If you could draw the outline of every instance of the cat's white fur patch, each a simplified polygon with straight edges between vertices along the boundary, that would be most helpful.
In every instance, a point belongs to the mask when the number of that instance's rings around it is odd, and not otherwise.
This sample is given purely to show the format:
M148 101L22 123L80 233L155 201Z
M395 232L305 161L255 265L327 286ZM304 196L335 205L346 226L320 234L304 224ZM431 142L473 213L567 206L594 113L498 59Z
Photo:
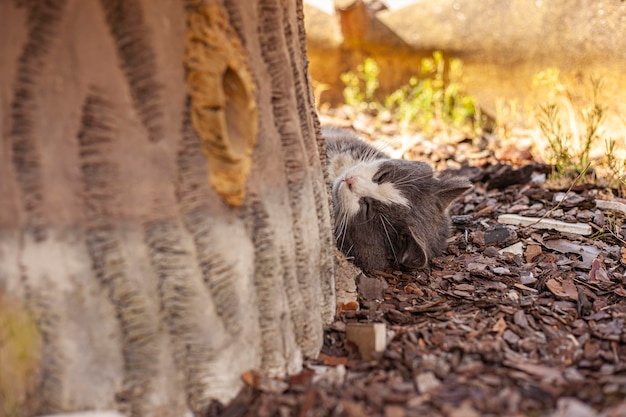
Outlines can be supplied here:
M339 153L332 158L329 162L328 166L328 170L329 176L333 181L339 177L343 173L344 173L351 167L358 163L352 156L346 153Z
M348 169L334 180L332 187L332 192L342 213L350 217L356 215L360 209L359 201L363 197L368 197L382 202L386 204L397 204L409 207L409 201L403 196L401 191L390 182L379 184L371 180L377 171L382 160L368 162L360 162ZM348 187L346 180L352 182L351 187Z

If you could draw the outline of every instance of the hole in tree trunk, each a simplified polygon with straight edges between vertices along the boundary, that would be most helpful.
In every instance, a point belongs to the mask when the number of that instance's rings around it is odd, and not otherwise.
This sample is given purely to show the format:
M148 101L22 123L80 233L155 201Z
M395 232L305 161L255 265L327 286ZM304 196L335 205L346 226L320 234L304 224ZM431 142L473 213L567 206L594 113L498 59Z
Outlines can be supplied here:
M243 158L249 150L248 148L255 138L249 137L255 134L253 111L250 107L250 98L243 82L235 70L229 66L222 77L222 85L225 96L224 110L226 125L227 140L231 151L231 155L237 159Z

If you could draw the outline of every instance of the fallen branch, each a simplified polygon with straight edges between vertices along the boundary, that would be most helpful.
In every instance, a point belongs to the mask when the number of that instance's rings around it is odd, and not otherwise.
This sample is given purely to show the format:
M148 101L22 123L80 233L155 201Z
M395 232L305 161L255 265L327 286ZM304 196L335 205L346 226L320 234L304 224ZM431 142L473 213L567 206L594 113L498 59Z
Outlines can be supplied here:
M527 217L511 214L503 214L498 217L498 222L503 224L518 225L524 227L529 226L533 228L540 229L556 230L562 232L584 235L590 235L592 232L592 228L588 224L582 223L568 223L553 219L532 217Z

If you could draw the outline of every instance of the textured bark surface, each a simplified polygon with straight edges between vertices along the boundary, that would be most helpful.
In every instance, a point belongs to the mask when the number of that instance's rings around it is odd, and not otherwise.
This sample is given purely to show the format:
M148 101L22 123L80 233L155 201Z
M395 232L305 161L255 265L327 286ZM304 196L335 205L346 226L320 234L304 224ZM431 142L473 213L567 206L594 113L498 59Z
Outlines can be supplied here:
M0 292L33 313L42 339L41 362L33 394L39 399L34 414L90 409L116 409L129 415L169 416L203 411L214 398L224 401L236 394L242 372L256 368L271 376L299 371L303 356L317 354L322 342L322 324L334 316L333 245L322 163L324 155L308 77L301 2L273 0L215 2L147 0L67 0L21 1L0 1L0 133ZM193 60L193 39L206 40L217 34L233 41L219 50L204 49L203 61ZM227 172L234 166L241 167L240 177L231 184ZM202 24L214 32L194 37L190 28L202 32ZM198 88L206 88L204 102Z

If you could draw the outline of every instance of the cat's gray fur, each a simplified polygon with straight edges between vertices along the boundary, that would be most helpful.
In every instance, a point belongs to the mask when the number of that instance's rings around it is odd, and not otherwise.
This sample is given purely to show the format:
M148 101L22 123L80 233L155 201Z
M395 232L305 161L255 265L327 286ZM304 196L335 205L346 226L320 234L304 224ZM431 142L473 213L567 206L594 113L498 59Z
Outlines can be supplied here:
M426 267L432 257L439 255L446 246L446 241L450 234L450 220L447 209L452 201L472 186L468 179L460 177L438 178L428 164L422 162L392 159L359 139L347 130L326 127L321 129L327 143L327 161L335 214L335 237L339 249L358 266L365 270L410 269Z

